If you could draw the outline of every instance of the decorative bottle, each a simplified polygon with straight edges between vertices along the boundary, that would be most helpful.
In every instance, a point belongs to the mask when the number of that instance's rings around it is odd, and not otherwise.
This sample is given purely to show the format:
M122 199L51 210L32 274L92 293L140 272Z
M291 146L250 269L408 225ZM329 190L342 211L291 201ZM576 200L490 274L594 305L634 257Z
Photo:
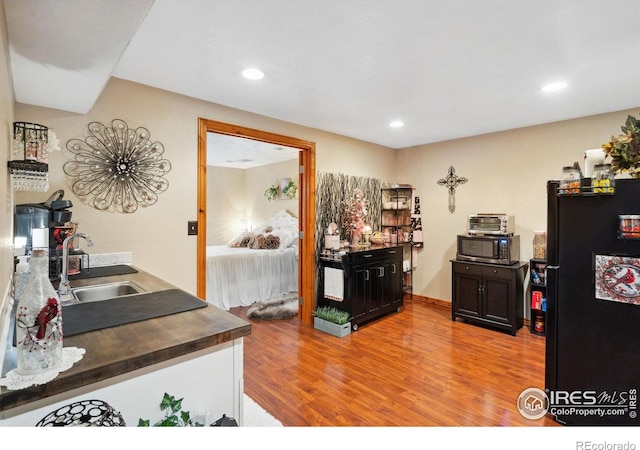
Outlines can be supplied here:
M14 275L14 298L16 302L19 302L27 282L29 275L29 264L27 260L28 257L26 255L18 256L19 263L16 265L16 269Z
M63 347L62 310L59 298L49 279L49 259L46 250L37 249L33 251L30 260L30 273L21 298L18 303L16 315L16 333L17 367L18 373L27 375L40 373L56 369L62 361Z

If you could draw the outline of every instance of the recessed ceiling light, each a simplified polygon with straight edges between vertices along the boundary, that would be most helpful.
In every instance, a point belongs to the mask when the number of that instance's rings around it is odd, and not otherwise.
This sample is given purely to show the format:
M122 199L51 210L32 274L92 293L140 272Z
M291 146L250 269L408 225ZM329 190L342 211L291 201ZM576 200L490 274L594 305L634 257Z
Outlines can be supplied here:
M248 68L242 71L243 78L244 77L248 79L255 80L257 80L262 79L264 76L264 72L258 69L254 68Z
M389 126L393 128L399 128L404 126L404 122L403 122L399 120L395 120L391 122L390 122Z
M557 82L549 83L540 89L544 92L554 92L562 90L566 88L567 87L567 83L563 81L559 81Z

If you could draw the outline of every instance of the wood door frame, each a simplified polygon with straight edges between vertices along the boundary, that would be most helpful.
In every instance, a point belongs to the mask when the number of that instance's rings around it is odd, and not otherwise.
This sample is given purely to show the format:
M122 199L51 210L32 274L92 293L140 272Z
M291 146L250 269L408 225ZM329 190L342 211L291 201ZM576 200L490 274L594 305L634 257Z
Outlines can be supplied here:
M298 317L306 324L311 324L313 320L313 311L315 303L315 189L316 182L315 151L315 143L287 136L211 120L198 118L198 171L197 206L198 210L197 219L198 224L197 245L197 296L201 299L206 300L206 252L207 168L207 133L211 132L255 140L300 149L299 158L299 163L303 168L299 174L298 186L299 226L303 238L299 239L298 282L299 297L303 299L299 308Z

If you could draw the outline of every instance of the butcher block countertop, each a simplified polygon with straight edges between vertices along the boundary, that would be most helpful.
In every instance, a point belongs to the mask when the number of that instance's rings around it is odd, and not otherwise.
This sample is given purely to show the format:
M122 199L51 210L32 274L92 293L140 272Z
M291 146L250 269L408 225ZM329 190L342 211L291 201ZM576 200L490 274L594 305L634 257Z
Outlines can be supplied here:
M251 333L251 324L210 304L206 307L79 334L64 338L64 346L83 348L86 352L81 360L46 384L13 391L0 385L0 412L35 401L112 378L139 369L246 336ZM124 281L131 281L150 293L177 289L172 285L135 267L138 273L74 280L70 281L73 288ZM63 330L64 326L64 312L63 308Z

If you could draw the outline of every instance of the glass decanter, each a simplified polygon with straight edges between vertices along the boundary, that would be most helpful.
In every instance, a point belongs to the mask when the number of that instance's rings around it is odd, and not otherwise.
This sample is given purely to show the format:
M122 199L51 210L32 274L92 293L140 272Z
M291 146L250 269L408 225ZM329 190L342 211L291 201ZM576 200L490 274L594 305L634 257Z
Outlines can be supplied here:
M32 252L30 260L30 274L17 307L16 318L16 334L17 368L18 373L26 375L40 373L55 369L62 363L63 349L62 311L59 298L49 279L49 259L46 250L37 249Z

